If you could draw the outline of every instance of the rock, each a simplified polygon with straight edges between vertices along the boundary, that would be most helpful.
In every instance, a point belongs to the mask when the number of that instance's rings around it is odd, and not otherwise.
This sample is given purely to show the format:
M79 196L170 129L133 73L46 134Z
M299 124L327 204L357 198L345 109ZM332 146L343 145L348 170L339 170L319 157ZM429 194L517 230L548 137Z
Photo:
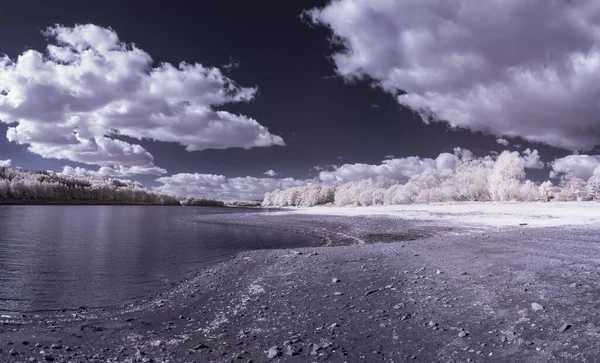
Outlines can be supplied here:
M464 331L460 331L458 334L459 337L463 338L467 336L468 334L468 333Z
M338 291L334 292L335 297L336 296L340 296L345 295L341 292L336 292Z
M432 321L429 321L428 326L431 327L436 327L438 324Z
M532 309L535 311L539 311L544 310L544 307L538 303L535 302L531 304Z
M334 283L338 283L341 281L337 278L332 278L332 282Z
M62 349L62 345L59 343L55 343L51 345L50 348L53 349Z
M9 352L10 356L14 356L18 355L18 353L15 349L11 349Z
M319 353L320 348L321 350L321 346L317 344L312 344L312 342L309 346L309 348L311 351L310 355L317 356Z
M45 360L48 361L53 361L55 360L54 356L53 356L50 354L46 354L44 357Z
M575 288L581 286L581 284L576 282L572 283L569 285L571 288Z
M368 296L374 293L383 290L379 288L379 289L370 290L365 293L365 296Z
M272 359L277 357L281 354L280 349L278 346L274 346L270 348L267 353L267 357L268 359Z
M437 275L442 274L442 271L438 269L437 271L436 269L436 274L439 274Z
M208 346L202 343L201 343L193 347L194 350L199 350L208 348Z
M286 353L284 354L291 356L295 356L299 354L297 349L293 346L291 345L287 345L286 348Z
M559 332L563 332L571 328L573 326L570 324L566 323L564 324L559 328Z

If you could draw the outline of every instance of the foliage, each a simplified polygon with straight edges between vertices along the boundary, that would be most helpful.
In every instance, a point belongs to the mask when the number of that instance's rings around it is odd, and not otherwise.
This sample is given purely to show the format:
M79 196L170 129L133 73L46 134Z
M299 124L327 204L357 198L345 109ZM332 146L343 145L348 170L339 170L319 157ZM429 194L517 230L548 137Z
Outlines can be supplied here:
M62 203L92 201L100 203L148 204L171 205L179 205L179 200L172 196L152 191L135 182L114 179L83 176L76 177L60 175L52 172L44 171L33 171L0 167L0 201L5 200L40 202L57 202Z

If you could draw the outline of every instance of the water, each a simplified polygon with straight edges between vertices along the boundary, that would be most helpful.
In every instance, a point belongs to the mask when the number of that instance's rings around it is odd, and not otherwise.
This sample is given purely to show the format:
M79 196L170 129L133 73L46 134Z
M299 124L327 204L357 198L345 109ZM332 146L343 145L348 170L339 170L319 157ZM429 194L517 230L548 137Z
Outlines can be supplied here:
M224 260L241 250L307 246L311 243L305 236L278 232L260 228L195 223L190 220L199 214L234 213L240 210L222 208L113 206L0 206L0 311L33 311L67 309L81 306L96 307L117 305L145 297L183 279L187 273L209 264Z

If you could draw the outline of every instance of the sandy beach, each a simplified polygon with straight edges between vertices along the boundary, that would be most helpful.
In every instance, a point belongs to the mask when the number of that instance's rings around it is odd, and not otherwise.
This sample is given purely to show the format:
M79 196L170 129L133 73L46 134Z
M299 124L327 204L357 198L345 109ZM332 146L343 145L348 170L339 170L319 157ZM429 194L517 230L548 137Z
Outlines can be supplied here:
M535 227L524 223L490 226L431 219L405 219L387 215L348 215L307 214L272 211L261 214L212 215L198 218L197 223L229 223L249 225L311 235L323 247L242 252L233 259L198 272L195 276L146 300L125 306L105 309L88 309L22 316L14 314L0 318L0 360L4 362L52 361L63 362L393 362L501 362L596 361L600 345L599 274L597 268L600 245L596 228L590 225L548 226Z

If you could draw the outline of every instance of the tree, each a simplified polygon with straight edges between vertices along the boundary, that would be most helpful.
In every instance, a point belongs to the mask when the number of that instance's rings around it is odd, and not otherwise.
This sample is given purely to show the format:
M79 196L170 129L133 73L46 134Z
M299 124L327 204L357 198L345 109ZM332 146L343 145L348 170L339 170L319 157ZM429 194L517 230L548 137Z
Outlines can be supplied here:
M489 185L489 190L491 198L496 201L503 201L514 200L518 198L520 186L520 183L525 176L524 166L518 152L503 151L499 156L495 163L492 171L488 179Z
M554 187L552 182L550 181L545 181L540 185L538 189L540 196L540 198L544 201L549 201L554 198L553 191Z
M560 185L561 191L557 197L557 199L564 201L582 201L589 200L588 195L586 182L582 179L576 176L572 173L567 173L561 177Z

